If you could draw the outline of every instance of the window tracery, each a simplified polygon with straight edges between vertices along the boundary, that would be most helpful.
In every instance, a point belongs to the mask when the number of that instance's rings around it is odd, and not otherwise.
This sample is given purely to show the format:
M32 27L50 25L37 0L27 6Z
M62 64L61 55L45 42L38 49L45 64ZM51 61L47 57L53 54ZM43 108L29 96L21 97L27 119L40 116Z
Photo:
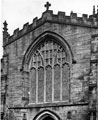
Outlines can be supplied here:
M33 52L33 54L31 60L31 78L30 76L31 82L31 92L32 100L30 100L34 103L52 102L63 101L65 101L69 99L69 68L68 61L69 57L66 48L65 48L61 45L52 39L46 39L45 41L39 44ZM37 87L34 87L35 86Z

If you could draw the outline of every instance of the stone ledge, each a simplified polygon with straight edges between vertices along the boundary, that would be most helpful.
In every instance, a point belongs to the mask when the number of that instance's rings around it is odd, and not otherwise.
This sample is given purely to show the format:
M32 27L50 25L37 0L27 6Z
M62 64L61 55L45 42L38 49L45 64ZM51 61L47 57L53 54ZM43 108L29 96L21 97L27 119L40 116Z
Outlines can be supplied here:
M89 104L90 103L86 102L72 103L66 104L66 102L58 102L56 103L51 103L37 104L31 104L26 107L11 107L8 109L26 109L39 108L52 107L58 107L71 106L88 106Z
M98 37L98 34L94 34L93 36L92 34L92 38Z

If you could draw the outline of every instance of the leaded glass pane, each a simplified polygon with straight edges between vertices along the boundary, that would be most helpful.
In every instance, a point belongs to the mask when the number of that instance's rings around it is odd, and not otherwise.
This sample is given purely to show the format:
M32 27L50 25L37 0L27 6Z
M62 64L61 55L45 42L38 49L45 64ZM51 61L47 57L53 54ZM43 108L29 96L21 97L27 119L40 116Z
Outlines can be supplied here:
M46 102L51 102L52 100L52 67L48 65L46 68Z
M43 102L44 100L44 71L43 67L40 67L38 70L38 102Z

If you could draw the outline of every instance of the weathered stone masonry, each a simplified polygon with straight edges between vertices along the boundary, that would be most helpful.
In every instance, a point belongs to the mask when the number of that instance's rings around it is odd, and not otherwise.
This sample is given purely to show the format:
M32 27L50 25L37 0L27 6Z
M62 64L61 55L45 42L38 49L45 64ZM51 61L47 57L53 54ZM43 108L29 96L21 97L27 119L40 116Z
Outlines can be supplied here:
M3 49L4 51L2 61L1 60L2 66L2 74L1 78L2 86L1 90L2 100L4 99L5 101L2 105L2 116L11 120L21 120L25 119L30 120L48 119L49 118L65 120L67 119L78 120L85 120L89 119L97 120L98 118L98 72L98 13L94 13L88 17L88 15L84 14L80 17L77 17L77 14L72 12L71 11L70 16L66 16L64 12L58 12L58 14L53 14L52 10L47 9L43 14L42 12L42 17L38 19L37 17L33 19L33 23L31 24L27 23L23 25L23 29L19 30L19 29L14 30L13 34L11 37L7 31L7 24L8 23L4 22L3 39Z

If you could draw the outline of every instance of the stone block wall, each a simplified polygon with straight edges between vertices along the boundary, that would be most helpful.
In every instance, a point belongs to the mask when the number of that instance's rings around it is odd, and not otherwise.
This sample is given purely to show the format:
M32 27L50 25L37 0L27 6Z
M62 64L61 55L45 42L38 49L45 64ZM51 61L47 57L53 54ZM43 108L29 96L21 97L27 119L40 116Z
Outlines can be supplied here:
M22 106L21 97L22 99L24 88L23 89L24 84L24 80L23 73L21 71L22 61L25 51L30 43L29 44L30 40L29 37L31 36L27 35L29 36L27 40L27 36L19 39L19 40L12 43L13 44L8 45L8 51L9 59L8 63L9 61L8 77L8 85L9 83L8 87L9 101L9 107L11 103L12 105L10 106Z
M28 88L30 82L29 79L29 72L28 75L24 73L21 71L23 62L23 59L26 52L30 46L30 44L36 40L40 35L47 31L47 32L50 31L57 34L63 38L65 39L65 40L69 45L72 51L73 55L73 57L76 62L75 64L71 64L70 69L70 103L67 104L73 104L73 106L66 107L50 107L49 109L54 111L61 116L62 120L66 118L67 111L69 110L73 111L76 110L75 117L80 120L86 120L86 117L83 116L87 116L87 105L85 106L75 106L75 103L88 103L88 83L90 68L91 47L91 36L94 34L98 34L98 25L97 21L92 25L90 21L88 23L85 17L86 22L82 24L82 18L79 22L78 18L76 22L76 15L72 13L70 18L70 20L68 16L64 17L64 14L59 13L58 15L51 15L52 13L48 11L50 13L43 13L42 18L38 19L34 19L33 24L29 25L30 24L25 24L22 30L19 31L19 29L15 30L13 35L8 38L7 37L8 43L6 40L4 43L4 54L8 54L8 59L9 57L8 64L8 99L7 103L9 107L9 108L24 107L27 103L22 100L22 97L28 97L29 87ZM29 120L33 119L34 115L35 115L40 111L44 109L40 107L38 112L37 108L36 108L32 108L28 110L28 120ZM15 115L17 116L21 116L20 113ZM21 120L21 117L18 119ZM65 21L66 18L66 23ZM58 110L53 110L56 109Z
M9 82L9 92L13 91L12 92L12 93L9 93L9 97L12 94L13 102L11 102L11 98L10 97L10 102L14 104L16 98L16 101L19 99L20 102L21 100L21 96L23 95L22 91L23 79L22 72L20 71L22 64L23 57L25 52L32 41L41 34L46 31L52 31L60 35L67 41L70 46L72 50L74 55L74 59L75 59L77 63L73 65L72 64L71 71L71 80L70 78L71 84L71 91L72 91L71 95L71 99L80 99L80 94L83 98L83 93L82 93L84 89L83 90L84 85L83 87L84 78L83 77L87 75L85 74L88 74L90 67L90 41L92 32L89 32L89 29L86 28L76 27L71 26L67 25L64 26L57 24L52 23L54 24L45 23L44 25L38 28L34 31L29 34L24 36L16 41L8 45L9 47L9 72L8 76ZM14 100L14 95L15 97L15 98ZM86 87L85 89L87 89ZM80 90L80 93L79 92ZM20 103L21 105L21 102Z
M41 107L37 108L32 108L28 110L27 120L28 119L29 120L33 120L36 115L45 110L49 110L55 113L59 116L61 120L66 120L67 119L67 115L69 111L71 112L71 116L72 120L87 120L88 116L87 112L88 110L87 106L83 105L85 106L56 106L44 108L39 108Z

